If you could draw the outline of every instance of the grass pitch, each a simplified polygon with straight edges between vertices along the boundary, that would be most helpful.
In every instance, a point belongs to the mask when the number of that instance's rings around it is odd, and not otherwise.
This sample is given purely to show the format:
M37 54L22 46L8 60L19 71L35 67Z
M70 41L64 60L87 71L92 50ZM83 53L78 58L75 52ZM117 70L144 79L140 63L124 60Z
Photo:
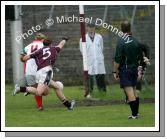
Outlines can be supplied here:
M11 85L6 85L5 100L5 126L8 127L154 127L155 121L155 103L142 103L140 106L140 111L141 117L138 119L133 121L126 118L130 115L130 109L128 105L124 104L119 104L100 106L90 106L78 105L76 104L74 111L68 111L61 103L57 98L53 90L51 90L49 96L43 97L44 111L38 111L35 103L34 96L30 95L26 97L21 94L16 95L15 97L11 96L11 92L14 86ZM105 100L109 101L116 100L124 100L124 95L120 89L118 85L113 85L108 87L108 90L106 94L102 94L101 92L95 91L92 95L97 98L104 101ZM78 102L85 102L83 96L83 91L82 87L65 87L64 92L68 99L74 99ZM144 89L140 95L142 99L147 98L154 98L154 89L151 87Z

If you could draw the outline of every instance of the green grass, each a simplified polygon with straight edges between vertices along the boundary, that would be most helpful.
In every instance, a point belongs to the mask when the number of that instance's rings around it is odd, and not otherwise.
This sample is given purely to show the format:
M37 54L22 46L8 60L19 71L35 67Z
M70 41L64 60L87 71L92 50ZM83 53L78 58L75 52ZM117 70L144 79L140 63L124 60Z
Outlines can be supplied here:
M133 121L127 119L127 116L130 114L129 107L125 105L102 106L86 107L76 107L74 111L67 111L66 109L62 108L46 108L46 110L41 112L42 111L39 112L35 109L31 108L19 109L13 109L6 113L6 126L9 127L153 127L154 125L154 104L142 104L141 107L141 118Z
M30 95L26 97L19 93L16 97L11 96L11 93L13 86L9 85L6 85L5 109L5 126L8 127L154 127L155 120L154 103L145 104L141 103L140 108L141 118L133 121L126 119L130 114L130 109L128 105L122 104L115 105L97 106L76 106L74 111L69 111L64 107L58 107L61 103L57 98L52 90L49 95L45 97L43 97L43 101L45 109L44 111L37 111L35 101L33 97L35 97ZM120 89L118 85L109 86L106 95L102 94L96 90L93 95L93 96L104 100L108 99L109 100L117 100L124 99L124 95ZM83 101L83 90L80 86L78 87L65 87L64 92L68 99L75 99L78 101ZM140 94L142 98L154 98L154 89L150 87L151 88L145 88Z

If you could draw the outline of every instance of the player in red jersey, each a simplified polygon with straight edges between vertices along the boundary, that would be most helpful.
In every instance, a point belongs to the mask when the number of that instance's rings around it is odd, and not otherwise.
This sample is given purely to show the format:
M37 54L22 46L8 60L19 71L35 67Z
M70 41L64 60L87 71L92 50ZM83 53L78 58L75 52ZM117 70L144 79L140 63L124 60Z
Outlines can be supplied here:
M36 59L30 59L24 63L24 72L27 86L31 86L36 87L35 76L36 78L37 66L35 60ZM33 40L30 44L25 47L24 48L20 58L22 62L22 58L25 56L23 55L27 55L31 54L36 51L43 47L43 40L44 40L46 36L45 35L41 33L37 33L35 36L35 40ZM34 98L35 98L38 109L38 110L42 110L43 108L42 96L36 96L35 94ZM26 96L27 94L28 93L23 94Z

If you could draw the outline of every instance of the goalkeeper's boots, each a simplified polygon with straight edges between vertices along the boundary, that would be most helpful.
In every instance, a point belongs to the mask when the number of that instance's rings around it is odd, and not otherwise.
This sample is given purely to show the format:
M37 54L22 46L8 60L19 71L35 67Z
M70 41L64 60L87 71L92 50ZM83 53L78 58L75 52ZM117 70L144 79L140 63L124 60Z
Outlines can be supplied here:
M69 109L67 110L73 110L74 109L75 101L76 100L72 100L71 102L71 106L67 108Z
M16 84L14 89L12 93L12 96L15 96L20 90L20 86L17 84Z

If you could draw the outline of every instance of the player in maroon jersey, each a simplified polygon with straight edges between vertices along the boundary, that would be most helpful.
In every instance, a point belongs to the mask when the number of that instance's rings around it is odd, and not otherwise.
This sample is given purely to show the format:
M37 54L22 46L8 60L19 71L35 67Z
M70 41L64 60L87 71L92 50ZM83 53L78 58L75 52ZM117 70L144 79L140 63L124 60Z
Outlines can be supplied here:
M55 62L57 55L64 46L68 38L64 37L60 43L56 46L52 46L52 41L48 38L43 41L44 47L37 51L29 55L27 55L23 57L23 61L26 61L30 59L30 58L34 58L36 62L37 66L37 68L36 81L38 85L37 88L33 87L21 87L17 85L15 87L15 91L14 89L13 96L14 96L19 92L28 92L31 94L37 95L38 96L47 95L48 93L48 87L50 83L53 76L53 66ZM70 102L66 101L64 105L67 106L68 109L73 109L73 107L75 103L73 100L70 104ZM61 84L56 84L59 85L61 86ZM53 87L53 84L52 85Z

